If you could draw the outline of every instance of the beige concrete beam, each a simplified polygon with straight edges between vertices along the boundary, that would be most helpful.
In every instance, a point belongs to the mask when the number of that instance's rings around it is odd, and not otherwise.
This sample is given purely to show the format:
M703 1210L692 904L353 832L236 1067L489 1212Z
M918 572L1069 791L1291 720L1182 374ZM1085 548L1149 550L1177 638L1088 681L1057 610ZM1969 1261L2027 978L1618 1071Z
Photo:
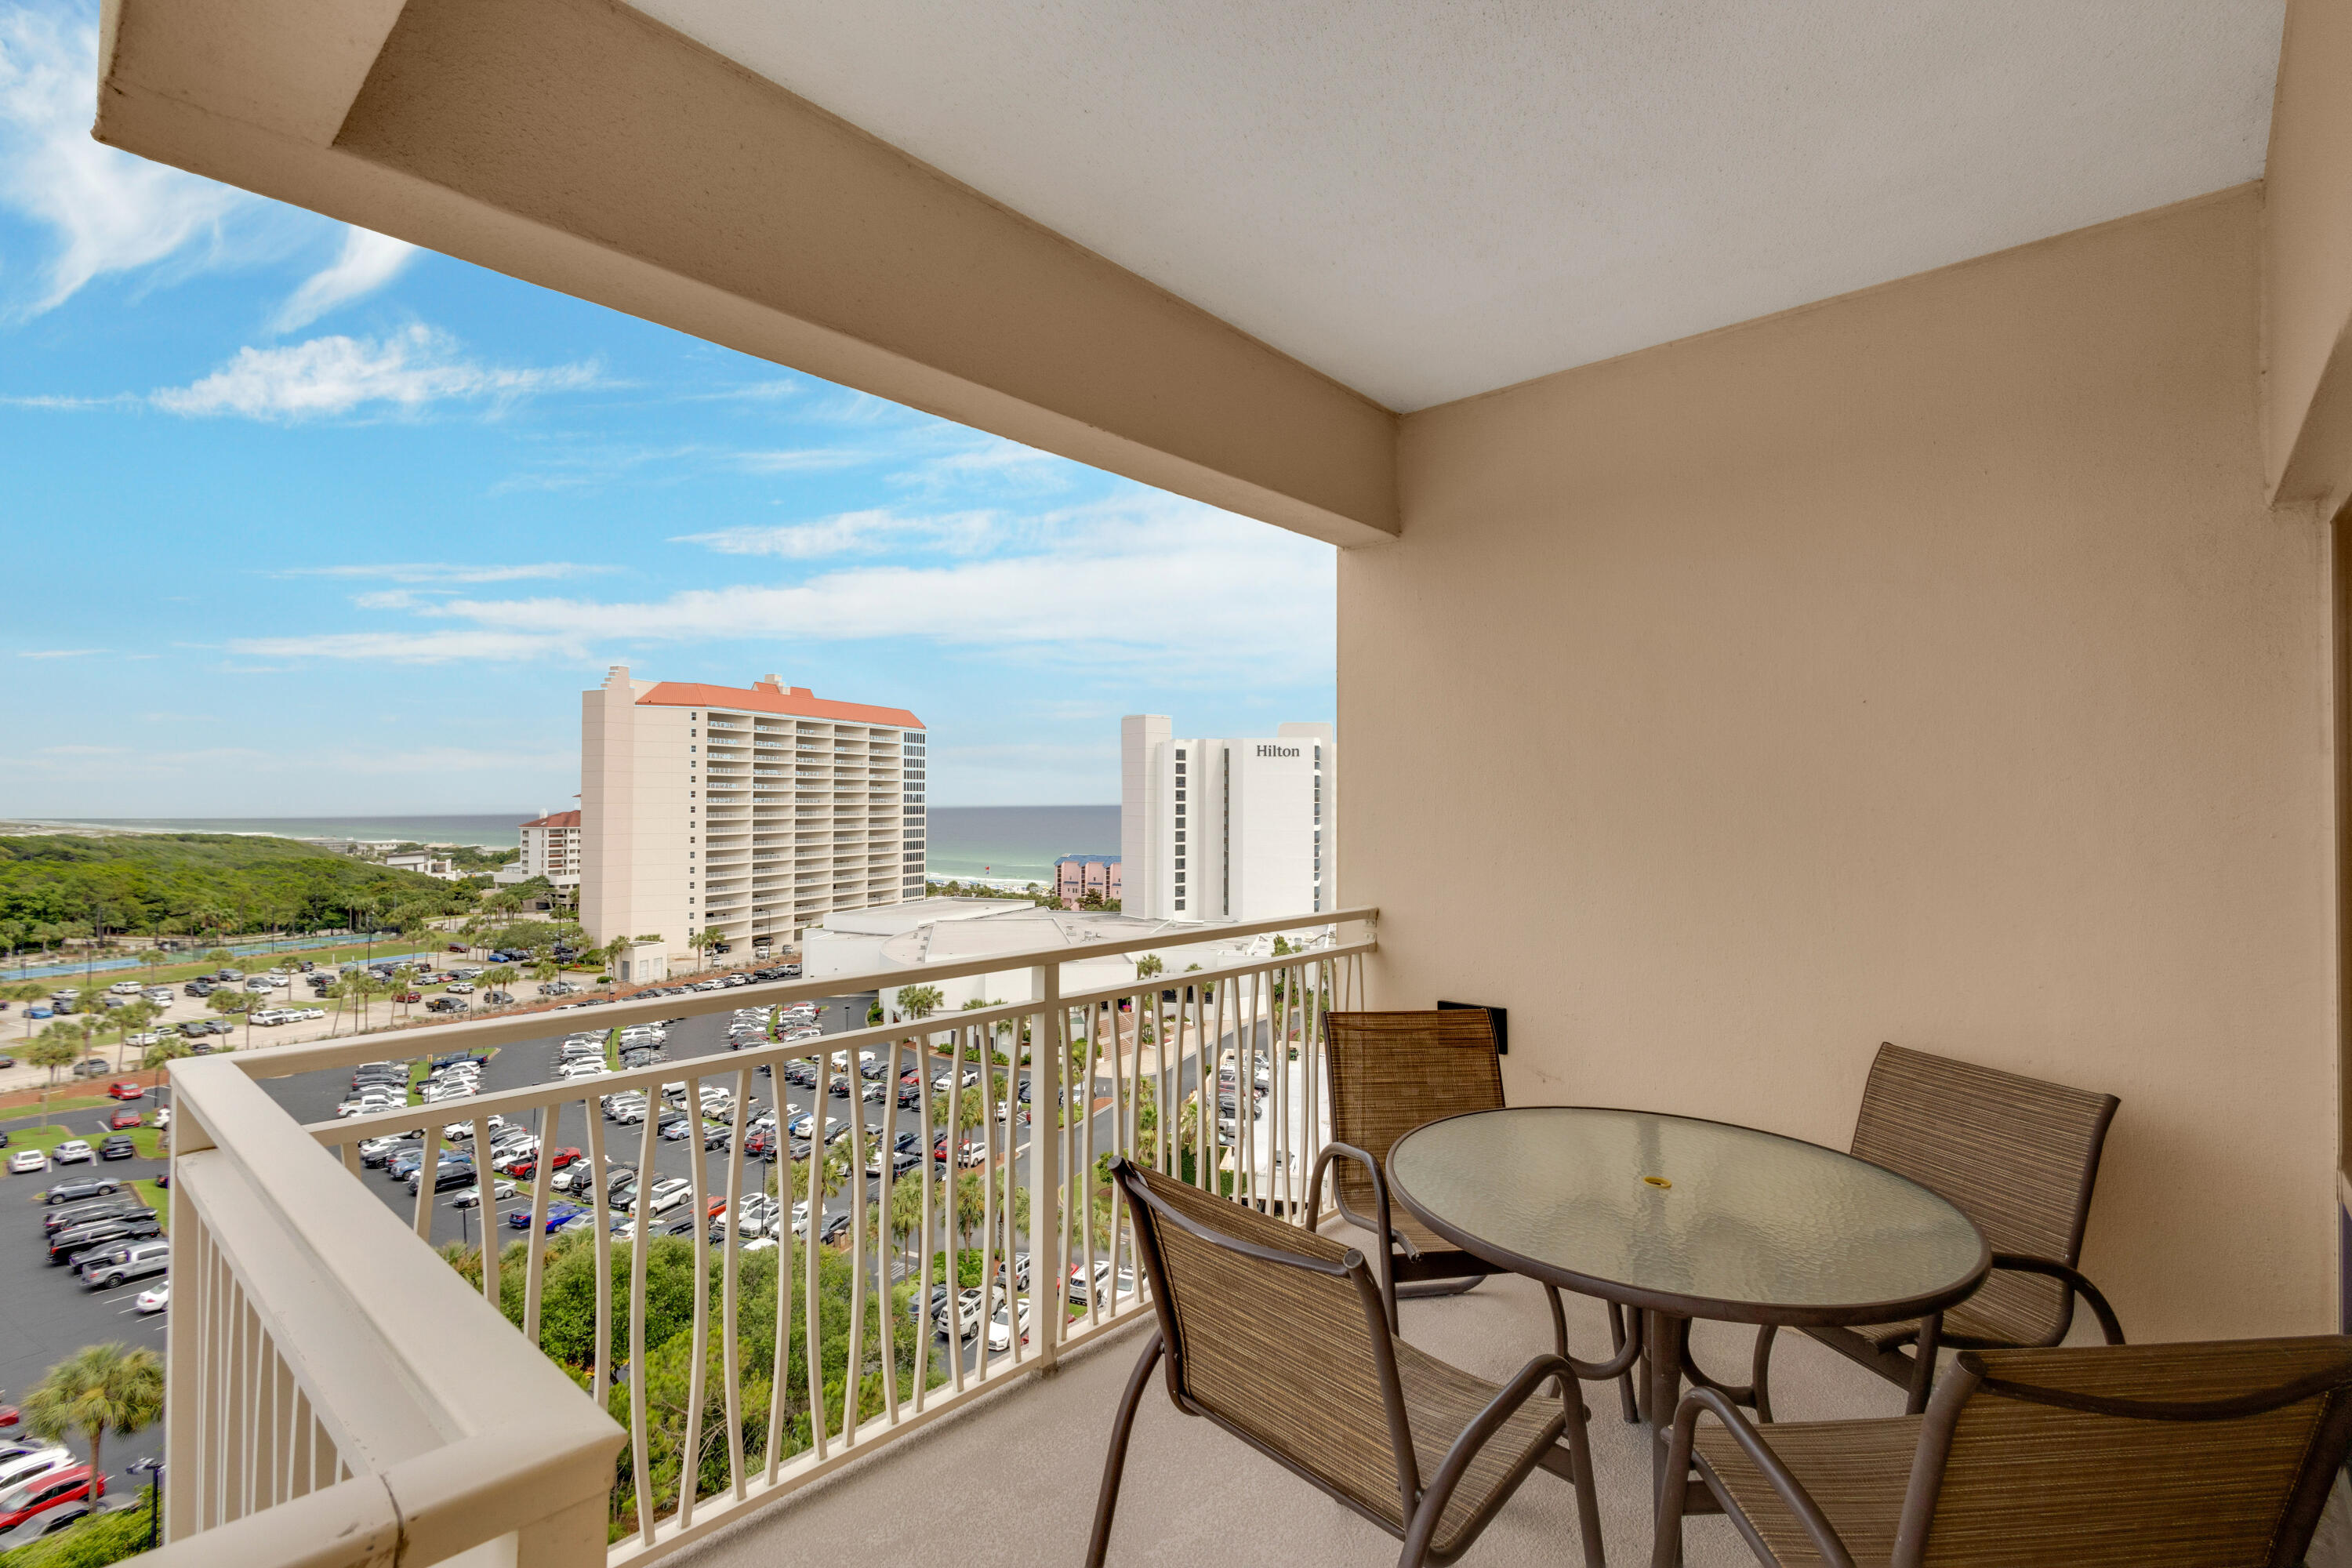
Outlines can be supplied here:
M613 0L110 0L97 136L105 142L680 329L730 347L1338 544L1374 543L1397 532L1393 415L1368 399ZM362 52L364 81L335 109Z
M2285 26L2266 165L2264 226L2263 420L2267 481L2277 503L2319 502L2331 512L2352 495L2352 19L2341 0L2292 0Z

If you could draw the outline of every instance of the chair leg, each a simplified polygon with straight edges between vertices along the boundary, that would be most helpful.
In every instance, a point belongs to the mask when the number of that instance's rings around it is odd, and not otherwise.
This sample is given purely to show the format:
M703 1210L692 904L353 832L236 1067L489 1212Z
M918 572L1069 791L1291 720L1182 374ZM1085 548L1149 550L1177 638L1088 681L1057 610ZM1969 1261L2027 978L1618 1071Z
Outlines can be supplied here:
M1150 1375L1164 1352L1162 1335L1155 1330L1129 1380L1117 1411L1103 1476L1087 1561L1087 1568L1102 1568L1116 1507L1131 1427Z
M1570 1413L1568 1425L1573 1470L1571 1480L1577 1500L1580 1528L1586 1568L1607 1568L1586 1412L1580 1409Z
M1759 1424L1769 1424L1773 1421L1769 1391L1769 1364L1778 1325L1767 1324L1759 1328L1753 1352L1751 1380L1753 1401Z
M1923 1317L1916 1343L1906 1415L1922 1415L1927 1408L1936 1373L1942 1314L1937 1311Z
M1623 1418L1629 1424L1639 1423L1641 1416L1636 1397L1633 1370L1630 1369L1618 1379ZM1622 1304L1612 1300L1607 1303L1607 1313L1610 1326L1613 1356L1622 1353L1626 1342L1626 1331Z

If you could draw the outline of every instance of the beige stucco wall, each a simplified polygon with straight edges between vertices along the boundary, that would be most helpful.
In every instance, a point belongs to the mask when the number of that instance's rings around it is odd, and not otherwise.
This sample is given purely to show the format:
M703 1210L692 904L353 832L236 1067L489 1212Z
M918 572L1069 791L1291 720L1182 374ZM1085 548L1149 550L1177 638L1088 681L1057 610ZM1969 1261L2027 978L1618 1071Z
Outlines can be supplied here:
M2288 8L2265 168L2265 438L2270 478L2282 499L2340 507L2352 489L2352 94L2345 90L2346 73L2352 68L2352 8L2336 0L2293 0Z
M1885 1038L2119 1094L2086 1259L2138 1339L2332 1328L2335 1119L2326 574L2322 531L2310 512L2267 510L2258 395L2261 195L2250 187L1412 416L1403 425L1401 541L1342 552L1339 595L1346 900L1382 909L1375 1004L1425 1006L1440 995L1510 1006L1514 1100L1656 1106L1843 1143L1874 1047Z

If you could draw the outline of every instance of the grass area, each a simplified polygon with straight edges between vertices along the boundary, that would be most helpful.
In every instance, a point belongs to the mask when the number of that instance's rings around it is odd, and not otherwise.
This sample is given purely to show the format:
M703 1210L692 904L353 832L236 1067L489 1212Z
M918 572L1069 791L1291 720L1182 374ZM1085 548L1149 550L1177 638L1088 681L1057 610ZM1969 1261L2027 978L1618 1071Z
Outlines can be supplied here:
M95 1131L82 1131L53 1124L23 1129L10 1129L9 1151L36 1147L47 1153L62 1142L78 1138L89 1142L93 1147L109 1133ZM128 1130L140 1157L149 1159L162 1158L164 1135L155 1128L142 1127Z
M50 1099L47 1108L48 1114L54 1114L99 1108L112 1103L107 1097L70 1097L60 1096ZM41 1106L37 1102L21 1108L0 1112L0 1123L41 1116Z
M133 1181L131 1187L140 1199L156 1215L158 1221L168 1228L169 1194L151 1178Z

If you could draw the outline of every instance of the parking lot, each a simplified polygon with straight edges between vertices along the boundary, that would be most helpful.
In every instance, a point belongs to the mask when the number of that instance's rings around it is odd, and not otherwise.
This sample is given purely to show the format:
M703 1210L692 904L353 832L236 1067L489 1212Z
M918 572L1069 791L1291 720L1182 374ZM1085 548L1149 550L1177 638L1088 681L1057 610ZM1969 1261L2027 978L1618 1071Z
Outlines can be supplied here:
M17 1394L58 1359L85 1344L112 1340L163 1349L165 1313L143 1318L131 1306L147 1279L114 1291L86 1293L69 1269L47 1266L37 1194L58 1177L7 1177L1 1191L0 1244L9 1245L16 1266L0 1270L0 1388ZM558 1044L572 1029L595 1027L597 1013L583 1009L556 1015L546 1037L499 1048L482 1068L482 1089L489 1093L545 1083L554 1076ZM726 1064L730 1016L722 1012L673 1023L662 1047L682 1080L698 1066L712 1075L703 1081L732 1088ZM268 1092L298 1121L328 1121L352 1090L349 1068L262 1080ZM655 1140L653 1180L689 1176L694 1160L702 1160L706 1195L724 1194L731 1146L705 1150L699 1139ZM485 1215L456 1205L459 1191L439 1194L432 1205L431 1241L479 1243ZM866 994L824 998L817 1023L828 1036L864 1026L874 996ZM594 1113L593 1079L556 1118L551 1147L587 1149L583 1112ZM786 1120L811 1110L814 1089L751 1075L752 1116L767 1109L781 1086ZM887 1100L859 1105L866 1129L884 1129L888 1141L920 1130L919 1109L900 1110ZM161 1429L108 1444L108 1469L118 1488L131 1461L161 1453ZM495 1200L488 1217L502 1242L521 1238L525 1230L507 1225L508 1216L528 1211L531 1183L522 1179L510 1197ZM414 1215L415 1198L380 1168L370 1168L360 1179L405 1223ZM635 1164L644 1129L606 1121L603 1125L608 1162ZM110 1107L59 1113L50 1120L97 1142ZM160 1173L160 1161L133 1159L98 1167L68 1167L68 1179L93 1169L126 1179ZM457 1099L418 1110L409 1126L466 1118L467 1100ZM848 1215L856 1203L854 1182L823 1207L824 1220ZM1028 1128L1016 1124L1013 1155L1016 1179L1025 1180ZM751 1158L743 1174L743 1192L762 1192L768 1165ZM853 1101L828 1096L819 1118L847 1119ZM683 1203L656 1219L663 1230L690 1213ZM926 1058L920 1066L928 1078L947 1067L944 1058ZM934 1132L944 1127L945 1106L934 1101ZM1198 1058L1188 1058L1181 1076L1190 1087ZM926 1156L904 1180L932 1167ZM399 1037L385 1037L388 1053Z
M0 1176L0 1403L16 1403L52 1365L86 1345L111 1342L163 1352L167 1312L142 1316L132 1306L139 1293L161 1283L163 1276L139 1279L114 1290L86 1291L74 1269L47 1263L42 1194L53 1183L99 1177L124 1182L155 1178L164 1172L163 1160L133 1158L98 1164L71 1164L43 1173ZM133 1495L145 1479L126 1470L134 1460L162 1457L163 1430L160 1425L132 1436L108 1436L104 1449L110 1497ZM54 1113L48 1120L95 1145L105 1136L110 1106ZM37 1111L0 1113L0 1128L13 1131L41 1124ZM133 1103L152 1122L158 1102L152 1097ZM93 1089L76 1084L70 1091L88 1096Z

